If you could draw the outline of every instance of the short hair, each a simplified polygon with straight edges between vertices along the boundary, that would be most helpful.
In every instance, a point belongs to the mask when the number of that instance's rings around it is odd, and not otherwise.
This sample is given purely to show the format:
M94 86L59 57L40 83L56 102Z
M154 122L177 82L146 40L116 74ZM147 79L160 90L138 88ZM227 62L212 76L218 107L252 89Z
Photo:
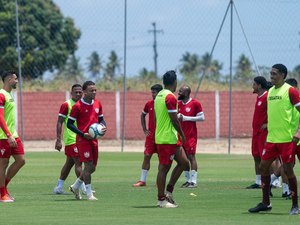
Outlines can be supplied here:
M14 74L16 74L17 75L15 71L4 71L1 77L2 77L2 81L4 82L5 78Z
M298 83L296 79L294 78L290 78L285 81L285 82L292 86L296 88L298 87Z
M88 81L84 82L84 83L82 87L83 90L86 90L88 86L94 85L96 84L92 81Z
M79 84L74 84L73 86L72 84L71 90L72 90L77 87L81 87L81 88L83 87Z
M254 78L254 82L260 85L262 85L260 86L264 89L267 89L267 80L262 76L258 76Z
M163 88L161 84L156 84L152 86L151 85L151 90L158 92L157 93L161 91Z
M272 82L268 81L267 82L266 90L269 90L272 86L273 88L273 86Z
M171 71L167 71L163 76L163 84L166 85L170 85L175 84L173 83L177 80L177 76L175 71L173 70L169 70Z
M286 66L282 64L276 64L271 67L277 69L277 70L285 75L284 78L285 79L288 73Z

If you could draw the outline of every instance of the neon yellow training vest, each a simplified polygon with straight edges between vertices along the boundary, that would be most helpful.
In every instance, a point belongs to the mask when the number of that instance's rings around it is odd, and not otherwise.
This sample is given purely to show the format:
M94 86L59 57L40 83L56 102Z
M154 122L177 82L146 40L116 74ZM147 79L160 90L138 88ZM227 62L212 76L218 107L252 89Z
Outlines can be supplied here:
M176 144L178 140L177 132L173 125L169 116L168 110L166 106L166 102L165 102L167 94L171 94L175 96L172 92L166 89L163 89L163 90L159 92L154 101L154 106L156 122L155 139L155 143L158 144Z
M64 125L64 132L63 136L64 142L66 146L71 145L76 143L76 133L67 128L67 121L70 114L71 110L73 106L76 102L71 99L70 98L67 102L68 106L68 113L66 117L65 116ZM75 121L75 126L77 126L76 122Z
M293 120L293 109L294 107L290 101L289 94L289 89L291 86L285 82L281 87L276 89L273 87L269 90L268 95L267 104L268 126L268 131L267 142L274 143L284 143L291 142L292 140L294 128L293 127L292 122L295 118Z
M15 128L15 103L11 93L10 93L3 89L1 89L0 92L2 94L5 96L4 113L4 119L6 122L8 128L13 137L16 138L18 137L18 134ZM3 130L1 128L0 130L0 139L7 139L7 137Z

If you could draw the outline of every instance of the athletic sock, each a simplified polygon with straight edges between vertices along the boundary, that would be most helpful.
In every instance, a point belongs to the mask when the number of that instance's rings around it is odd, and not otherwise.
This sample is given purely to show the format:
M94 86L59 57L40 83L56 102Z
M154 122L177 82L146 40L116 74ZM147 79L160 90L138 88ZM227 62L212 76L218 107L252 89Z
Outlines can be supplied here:
M146 182L147 177L148 173L148 170L146 170L142 169L141 172L141 174L140 181L145 182Z
M5 186L7 186L11 180L7 178L5 180Z
M91 184L87 184L85 185L86 191L87 196L91 196L93 194L92 191Z
M191 182L194 182L192 183L197 184L197 171L195 170L191 170Z
M5 186L1 186L3 187L0 187L0 193L1 197L6 195L6 190Z
M83 181L79 178L78 177L72 186L76 189L80 189L78 188L82 185Z
M270 175L266 176L261 176L261 181L263 196L263 202L265 205L269 205L270 203Z
M290 194L290 192L289 185L286 183L282 183L282 189L283 187L282 191L283 195L285 193Z
M272 175L271 173L270 182L271 186L273 182L277 179L279 178L273 173Z
M255 183L259 185L261 185L261 175L256 175L256 182Z
M184 171L185 174L186 182L191 182L190 179L190 171L188 170L189 171Z
M57 186L58 188L62 188L63 184L64 184L64 180L60 179L58 179Z
M288 179L290 189L291 193L292 201L292 206L294 207L298 207L298 198L297 185L297 181L296 176L293 177Z

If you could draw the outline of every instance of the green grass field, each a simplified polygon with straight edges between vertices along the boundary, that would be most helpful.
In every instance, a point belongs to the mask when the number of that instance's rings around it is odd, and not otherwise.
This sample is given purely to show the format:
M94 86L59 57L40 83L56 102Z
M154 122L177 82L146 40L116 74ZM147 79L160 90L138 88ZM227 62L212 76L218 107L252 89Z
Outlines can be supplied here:
M27 163L9 186L10 191L17 200L13 203L0 203L1 218L0 224L65 224L101 224L105 225L114 224L160 224L164 225L187 224L214 224L218 225L225 224L231 225L236 224L264 224L300 224L300 216L293 216L287 215L291 206L291 201L281 198L281 189L272 190L275 197L271 198L273 209L271 213L251 214L247 212L248 208L255 206L261 199L261 190L246 190L245 187L253 182L254 177L253 170L253 162L250 155L220 155L204 154L198 155L198 163L199 167L198 176L198 189L183 189L179 187L184 181L183 174L178 182L174 192L175 199L179 203L179 207L175 209L161 209L156 207L156 194L155 179L157 171L157 157L153 156L150 172L148 178L147 187L135 188L130 187L139 177L143 153L100 153L100 159L97 169L92 178L92 183L99 201L75 200L73 194L57 195L51 193L56 184L59 173L65 159L63 153L52 152L54 153L26 153ZM75 179L74 171L72 171L64 186L66 192L68 187ZM297 162L296 172L300 170ZM190 196L191 192L197 196Z

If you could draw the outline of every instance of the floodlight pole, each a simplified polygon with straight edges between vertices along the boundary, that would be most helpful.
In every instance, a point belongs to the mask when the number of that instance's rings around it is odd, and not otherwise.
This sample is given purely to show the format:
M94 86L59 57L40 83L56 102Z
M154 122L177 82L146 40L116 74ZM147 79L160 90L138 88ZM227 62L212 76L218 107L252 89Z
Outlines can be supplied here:
M23 114L23 108L22 91L23 81L22 77L21 62L21 52L20 41L19 22L19 15L18 10L19 12L18 5L18 0L15 1L16 11L16 26L17 40L17 44L18 62L18 71L19 89L19 104L20 108L21 126L21 138L24 143L24 131Z

